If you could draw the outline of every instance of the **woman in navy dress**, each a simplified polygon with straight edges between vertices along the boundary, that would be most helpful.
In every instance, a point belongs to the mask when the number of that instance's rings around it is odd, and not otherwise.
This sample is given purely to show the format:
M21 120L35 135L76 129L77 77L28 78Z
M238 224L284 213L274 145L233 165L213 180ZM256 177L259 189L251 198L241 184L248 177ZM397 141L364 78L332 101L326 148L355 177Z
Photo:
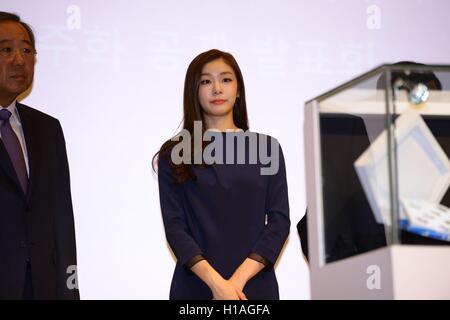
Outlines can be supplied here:
M160 202L167 240L177 259L170 292L170 299L279 299L278 285L273 267L286 240L290 228L288 194L284 160L281 148L275 138L248 131L248 125L243 78L239 67L232 55L215 49L199 54L189 65L185 79L184 96L184 121L182 133L164 143L157 155ZM209 141L202 140L203 135L209 136Z

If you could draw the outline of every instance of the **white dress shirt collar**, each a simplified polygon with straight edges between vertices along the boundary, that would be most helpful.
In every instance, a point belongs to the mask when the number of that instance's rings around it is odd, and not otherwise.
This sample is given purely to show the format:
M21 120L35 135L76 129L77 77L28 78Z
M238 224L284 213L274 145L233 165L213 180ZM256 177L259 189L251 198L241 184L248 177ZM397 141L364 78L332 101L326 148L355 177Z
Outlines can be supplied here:
M11 112L12 116L11 114L10 122L12 121L20 123L20 117L17 108L16 104L17 102L15 99L6 109Z

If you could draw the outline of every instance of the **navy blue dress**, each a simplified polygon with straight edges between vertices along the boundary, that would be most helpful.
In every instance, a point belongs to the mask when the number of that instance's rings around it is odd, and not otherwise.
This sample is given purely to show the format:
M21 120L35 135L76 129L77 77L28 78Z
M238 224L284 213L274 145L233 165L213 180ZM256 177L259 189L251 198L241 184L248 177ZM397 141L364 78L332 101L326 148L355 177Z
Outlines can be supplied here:
M196 181L190 180L182 184L177 184L172 175L168 160L160 156L158 172L160 201L166 236L177 260L170 291L170 299L212 299L212 292L206 284L184 265L196 255L203 255L206 260L227 280L242 262L253 252L262 257L274 265L288 235L290 226L288 196L284 157L276 139L279 161L278 171L272 175L261 175L261 168L270 166L265 162L261 163L259 156L256 164L251 164L247 155L245 164L236 163L237 140L233 142L235 164L213 164L206 167L193 166L193 170L197 177ZM262 270L245 285L244 292L249 299L279 299L278 285L273 268L267 267ZM262 137L267 138L270 152L270 141L275 138L253 133L260 142ZM249 156L250 150L248 140L244 147ZM224 159L226 159L226 147L224 142ZM225 137L231 133L218 133Z

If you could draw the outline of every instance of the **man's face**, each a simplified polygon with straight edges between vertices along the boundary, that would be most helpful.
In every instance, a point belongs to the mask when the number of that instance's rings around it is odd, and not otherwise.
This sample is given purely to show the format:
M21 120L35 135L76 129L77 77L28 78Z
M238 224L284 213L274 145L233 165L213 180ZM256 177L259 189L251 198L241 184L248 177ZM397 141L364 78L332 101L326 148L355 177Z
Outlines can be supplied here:
M35 52L28 34L25 28L19 23L10 21L0 22L0 106L7 107L20 94L27 90L33 81L35 60Z

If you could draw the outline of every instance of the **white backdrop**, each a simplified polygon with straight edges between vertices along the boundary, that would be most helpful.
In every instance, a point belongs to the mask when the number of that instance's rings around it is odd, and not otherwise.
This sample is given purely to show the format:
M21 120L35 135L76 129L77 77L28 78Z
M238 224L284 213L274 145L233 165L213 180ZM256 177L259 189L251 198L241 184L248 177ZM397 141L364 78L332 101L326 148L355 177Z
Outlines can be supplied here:
M163 141L175 133L182 116L182 99L184 75L189 62L199 53L211 48L218 48L232 53L240 64L246 83L250 124L252 130L274 135L281 143L286 159L292 224L290 237L276 269L282 299L309 299L309 280L308 269L302 257L296 226L306 209L304 179L303 140L303 102L382 63L410 60L426 63L449 63L450 43L445 33L450 29L450 2L443 0L341 0L300 1L232 0L220 2L197 0L184 1L114 0L0 0L0 10L15 12L32 25L37 37L38 58L33 91L22 101L60 119L65 133L71 172L78 252L80 290L82 299L167 299L172 273L175 263L166 242L160 213L157 180L151 169L151 159Z

